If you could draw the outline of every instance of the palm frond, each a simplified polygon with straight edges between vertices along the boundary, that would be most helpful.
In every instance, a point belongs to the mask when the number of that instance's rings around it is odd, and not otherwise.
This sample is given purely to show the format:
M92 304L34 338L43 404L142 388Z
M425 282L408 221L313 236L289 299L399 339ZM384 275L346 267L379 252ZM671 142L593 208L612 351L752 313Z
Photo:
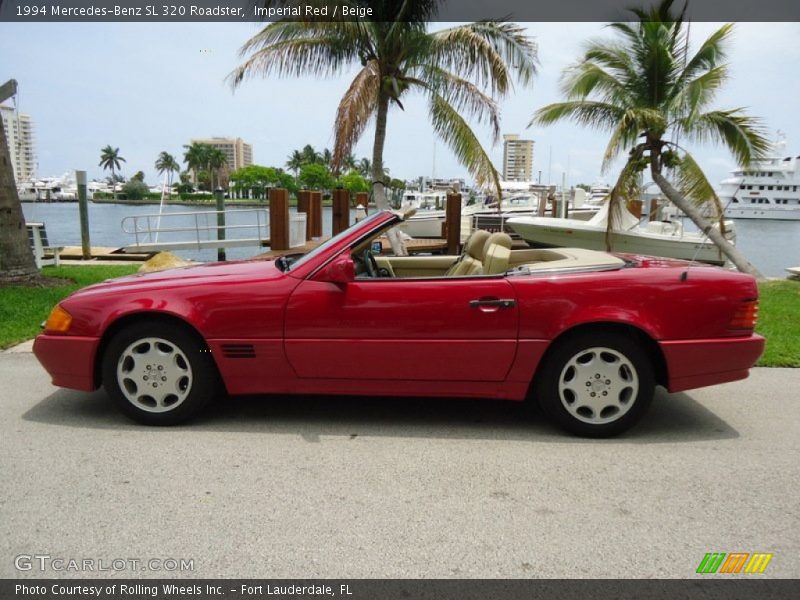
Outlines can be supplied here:
M670 112L687 117L691 119L709 104L728 77L728 65L719 65L684 83L676 84L676 92L671 100L669 108Z
M430 113L433 129L438 135L451 149L456 157L467 169L479 186L492 186L500 199L502 197L499 174L471 128L458 111L441 96L433 93L430 99Z
M722 143L734 156L739 164L745 166L765 155L771 147L766 135L762 120L743 114L741 108L734 109L713 111L692 117L688 117L678 121L676 128L687 137L690 141Z
M500 120L498 107L496 102L473 83L444 70L434 65L421 65L416 69L419 73L419 79L409 79L411 83L424 88L429 92L439 94L458 111L480 124L485 122L490 125L494 142L498 142L500 135Z
M722 206L717 195L702 169L692 156L688 153L683 153L675 168L676 178L676 186L682 195L696 204L700 205L709 203L713 205L718 218L722 216Z
M726 56L725 44L731 36L733 32L733 24L730 23L723 26L706 39L694 55L690 58L687 57L686 65L678 79L679 83L681 84L696 78L701 73L707 70L715 68Z
M594 93L601 99L614 103L630 104L630 91L625 82L618 74L613 74L595 62L585 61L565 71L561 81L561 88L564 95L570 99L583 99Z
M602 172L606 172L613 160L625 149L634 146L644 125L640 115L635 111L625 111L618 121L613 130L605 151L601 167Z
M359 43L358 39L348 39L342 32L335 28L340 23L323 23L329 27L303 27L304 23L275 22L267 26L242 46L240 54L249 57L225 78L235 88L246 79L258 76L267 76L274 73L280 76L299 76L303 75L328 76L336 74L349 62L358 57Z
M639 170L636 163L641 157L641 150L632 152L628 161L623 167L617 180L611 190L608 199L608 213L605 237L606 247L609 252L613 249L613 232L619 228L619 224L622 223L623 215L627 209L628 200L640 198L641 194Z
M443 30L431 34L431 62L460 77L471 79L480 87L488 87L492 94L506 95L510 91L513 84L511 75L515 75L523 85L529 83L536 71L537 58L535 43L522 33L522 29L516 24L492 22L478 22Z
M625 111L617 106L605 102L586 100L573 100L568 102L555 103L544 106L535 113L529 125L548 125L564 119L570 119L580 124L599 129L612 129L624 115Z
M376 60L368 62L352 81L350 86L340 102L337 112L334 131L335 138L332 164L335 171L339 168L350 153L353 147L360 137L377 109L377 101L381 83L380 78L380 67Z

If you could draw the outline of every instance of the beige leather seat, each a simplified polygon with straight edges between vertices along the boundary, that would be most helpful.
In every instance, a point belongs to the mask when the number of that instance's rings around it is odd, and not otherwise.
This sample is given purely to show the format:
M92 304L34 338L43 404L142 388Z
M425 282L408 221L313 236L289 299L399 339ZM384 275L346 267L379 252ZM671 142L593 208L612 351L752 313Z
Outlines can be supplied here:
M512 238L507 234L500 232L491 235L486 241L484 249L482 264L482 273L486 275L491 275L504 273L508 270L511 256Z
M449 268L445 276L465 276L479 274L482 268L482 258L486 242L489 238L490 234L483 230L477 230L468 238L461 255L457 262Z

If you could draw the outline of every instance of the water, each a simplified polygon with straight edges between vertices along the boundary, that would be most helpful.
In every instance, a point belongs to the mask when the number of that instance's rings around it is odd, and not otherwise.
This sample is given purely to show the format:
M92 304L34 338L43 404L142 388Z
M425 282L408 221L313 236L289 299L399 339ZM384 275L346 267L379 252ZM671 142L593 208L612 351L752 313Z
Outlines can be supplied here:
M89 202L90 241L92 246L117 248L135 243L135 235L123 232L122 221L125 217L142 215L157 214L159 207L155 205L133 205ZM58 246L81 246L78 202L57 203L23 202L22 207L27 222L45 222L50 244ZM237 209L229 207L226 217L226 225L245 225L256 224L255 212L238 213ZM227 259L242 259L252 257L269 250L255 245L246 247L226 248ZM173 252L185 258L202 261L214 261L218 257L216 248L199 250L177 250ZM161 227L194 227L196 217L188 215L184 217L164 218ZM212 208L193 206L169 205L164 208L164 214L180 214L216 210ZM166 241L196 240L196 232L160 233L159 240ZM229 239L257 237L255 227L237 230L229 230L225 233ZM323 235L330 235L332 227L331 207L323 207ZM200 226L216 225L216 215L211 214L197 217ZM351 210L351 222L354 221L355 210ZM152 227L156 227L156 219L151 219ZM211 230L211 239L215 239L215 231ZM208 239L208 235L201 234L201 239ZM290 215L296 211L291 207ZM132 229L132 223L126 227ZM248 210L248 206L240 210ZM140 236L140 241L146 240Z
M736 220L737 246L767 277L785 277L785 268L800 265L800 221ZM121 226L122 219L127 216L154 214L158 212L158 205L96 204L89 202L89 217L92 246L118 247L134 243L134 236L123 233ZM77 203L22 203L26 221L46 223L50 244L64 246L80 246L80 229ZM202 250L180 250L175 253L187 258L205 261L216 260L216 249ZM248 258L262 253L266 250L255 246L242 248L228 248L226 252L229 259ZM227 219L228 224L241 224L254 221L253 213L238 215L234 211ZM165 213L184 213L204 210L203 207L172 205L165 207ZM331 235L331 207L323 207L323 235ZM254 229L229 231L228 237L254 237ZM161 239L179 239L168 234L162 234ZM193 217L187 217L183 225L195 222ZM685 219L687 231L695 228ZM213 225L215 217L211 216L208 220ZM354 219L354 211L351 211L351 223Z

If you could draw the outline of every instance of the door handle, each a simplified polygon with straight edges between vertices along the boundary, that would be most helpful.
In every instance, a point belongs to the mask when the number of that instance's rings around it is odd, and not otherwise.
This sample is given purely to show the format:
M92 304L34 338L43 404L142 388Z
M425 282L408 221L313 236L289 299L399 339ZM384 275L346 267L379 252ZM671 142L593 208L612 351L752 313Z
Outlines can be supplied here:
M512 299L499 299L494 298L490 299L478 299L469 301L469 306L472 308L511 308L516 305L516 301Z

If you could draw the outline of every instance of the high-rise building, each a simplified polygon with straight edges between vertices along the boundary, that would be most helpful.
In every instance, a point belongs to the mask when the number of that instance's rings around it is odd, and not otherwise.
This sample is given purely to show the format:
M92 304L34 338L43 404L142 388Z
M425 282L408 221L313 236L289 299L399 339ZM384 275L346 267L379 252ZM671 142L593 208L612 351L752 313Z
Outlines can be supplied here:
M534 140L519 139L519 135L515 134L507 134L503 136L504 140L503 177L505 181L533 181L533 152Z
M210 137L212 138L192 139L191 143L205 144L220 150L226 155L228 169L231 171L253 164L253 154L252 145L244 142L241 138Z
M0 115L6 135L15 180L18 184L36 178L36 161L34 147L33 127L31 117L27 114L17 112L11 107L0 104Z

